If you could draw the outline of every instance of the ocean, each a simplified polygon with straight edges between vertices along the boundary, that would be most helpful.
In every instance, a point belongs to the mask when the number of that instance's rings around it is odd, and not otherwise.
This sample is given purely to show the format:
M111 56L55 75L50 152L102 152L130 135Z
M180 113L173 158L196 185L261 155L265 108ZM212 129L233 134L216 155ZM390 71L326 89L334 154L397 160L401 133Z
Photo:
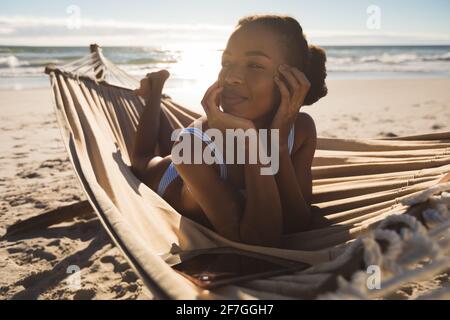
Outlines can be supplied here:
M450 77L450 46L323 46L327 54L327 63L328 79L382 78ZM192 104L199 104L204 92L215 80L220 69L220 65L222 50L205 46L201 47L192 47L174 49L166 49L146 47L107 47L103 48L104 55L127 72L139 78L150 72L165 68L172 74L165 87L167 94L176 94L178 98L189 97L188 102ZM90 50L86 47L22 47L0 46L0 89L17 89L41 87L48 87L48 78L43 72L45 65L49 63L63 64L87 55Z

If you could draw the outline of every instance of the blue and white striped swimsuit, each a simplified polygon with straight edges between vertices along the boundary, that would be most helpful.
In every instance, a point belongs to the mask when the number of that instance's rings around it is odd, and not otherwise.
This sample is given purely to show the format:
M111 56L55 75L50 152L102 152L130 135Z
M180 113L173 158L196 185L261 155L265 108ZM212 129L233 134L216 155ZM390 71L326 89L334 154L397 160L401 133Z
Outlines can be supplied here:
M171 163L166 170L161 179L157 191L158 195L163 196L167 188L179 175L173 163ZM214 143L211 139L206 133L195 127L183 128L179 135L187 134L185 133L191 134L200 139L207 144L207 147L213 149ZM214 152L216 160L216 163L218 163L220 168L220 175L221 179L226 180L227 178L227 169L226 165L223 160L223 157L218 148L214 148ZM288 146L289 154L291 154L293 148L295 131L294 126L292 126L288 138ZM241 192L245 192L245 190L241 190Z

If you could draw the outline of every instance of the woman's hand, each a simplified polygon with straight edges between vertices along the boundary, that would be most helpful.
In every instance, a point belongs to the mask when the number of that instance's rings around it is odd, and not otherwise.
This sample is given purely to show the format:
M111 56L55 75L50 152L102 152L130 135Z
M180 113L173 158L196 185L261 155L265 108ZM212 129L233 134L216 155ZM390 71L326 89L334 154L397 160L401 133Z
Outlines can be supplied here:
M213 85L209 87L204 96L201 102L206 114L208 121L209 126L212 128L216 128L220 130L224 133L226 129L255 129L254 123L250 120L238 117L224 112L219 109L221 103L220 94L224 87L220 87L217 80Z
M276 114L273 119L271 125L271 129L280 129L280 150L283 148L287 148L287 143L289 132L309 90L311 85L309 81L306 77L303 72L299 71L297 68L286 65L280 65L279 70L287 81L283 81L276 75L274 79L280 90L281 98L281 102Z
M161 71L154 72L147 74L145 78L140 81L140 87L133 92L148 101L153 95L161 95L162 91L165 81L169 78L170 74L167 70L159 70Z

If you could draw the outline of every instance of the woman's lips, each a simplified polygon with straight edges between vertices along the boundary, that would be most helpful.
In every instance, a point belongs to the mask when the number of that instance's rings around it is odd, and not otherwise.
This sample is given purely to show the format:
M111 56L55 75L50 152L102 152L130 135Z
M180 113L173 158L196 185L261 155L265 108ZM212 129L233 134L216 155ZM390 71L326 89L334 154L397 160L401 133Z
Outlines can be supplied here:
M243 102L248 99L243 97L237 96L222 96L222 103L228 106L230 106L238 104Z

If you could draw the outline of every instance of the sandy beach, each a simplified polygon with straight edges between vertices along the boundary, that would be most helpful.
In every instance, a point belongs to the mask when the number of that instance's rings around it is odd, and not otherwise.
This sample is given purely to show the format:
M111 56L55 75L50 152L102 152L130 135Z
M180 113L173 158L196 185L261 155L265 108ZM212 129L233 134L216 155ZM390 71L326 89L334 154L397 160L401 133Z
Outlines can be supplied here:
M47 229L33 231L12 239L1 239L0 244L0 299L151 299L151 294L147 291L102 227L100 221L93 215L87 217L64 222ZM46 211L86 199L70 164L62 142L54 113L50 87L39 89L30 89L18 91L0 91L0 236L4 235L8 226ZM450 131L450 78L418 78L412 79L329 80L329 95L314 105L301 109L314 117L319 137L370 138L391 137L445 131ZM449 274L443 274L425 283L414 284L396 294L393 298L406 299L415 297L431 289L447 284ZM73 289L67 285L67 265L73 263L81 267L81 289ZM182 101L172 94L172 98L179 103L191 105L189 101Z

